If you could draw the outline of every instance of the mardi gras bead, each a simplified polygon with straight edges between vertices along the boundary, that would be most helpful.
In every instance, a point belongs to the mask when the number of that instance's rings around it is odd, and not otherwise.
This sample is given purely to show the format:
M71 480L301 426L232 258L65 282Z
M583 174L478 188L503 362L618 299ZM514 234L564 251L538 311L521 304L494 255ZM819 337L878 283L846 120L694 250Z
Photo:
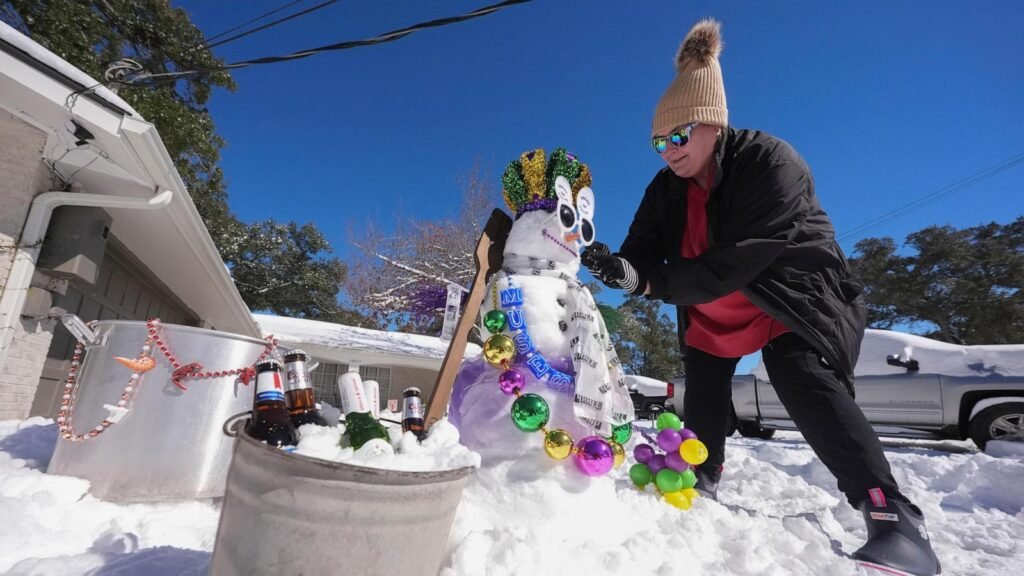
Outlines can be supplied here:
M637 463L630 468L629 473L630 478L636 486L642 488L652 481L653 475L647 465L641 463Z
M610 444L613 454L613 466L616 468L620 467L625 461L626 457L625 451L622 445L617 442L612 441Z
M655 454L648 460L647 465L651 469L652 473L657 474L661 470L665 468L666 466L665 456L661 454Z
M502 334L496 334L491 336L485 341L483 350L485 359L491 365L497 367L504 367L507 363L511 361L515 353L515 346L512 339Z
M659 447L667 453L673 451L677 451L682 441L679 432L671 428L666 428L660 432L659 432L656 439Z
M688 510L692 505L692 499L687 497L686 493L683 491L678 491L674 492L664 493L663 496L666 502L675 507L682 510Z
M577 445L577 450L575 455L578 468L585 474L589 476L600 476L608 472L614 466L614 456L611 446L600 436L592 435L581 440Z
M681 484L680 489L692 488L696 485L697 479L695 474L692 469L687 469L680 473L680 480Z
M634 448L633 455L637 462L645 464L649 462L649 461L655 454L653 447L647 444L639 444Z
M499 387L504 394L509 395L514 395L524 387L524 376L520 371L513 369L509 369L502 372L499 378Z
M567 458L572 452L574 442L570 433L563 429L556 429L548 432L545 437L544 444L545 451L552 459L561 460Z
M678 431L683 442L689 439L698 439L696 433L691 430L686 428L683 428Z
M681 427L681 422L679 418L676 414L669 412L665 412L658 416L656 423L656 427L659 431L667 429L672 429L678 431Z
M665 454L666 467L681 473L689 469L690 465L683 459L680 453L677 451L672 451Z
M628 423L613 427L611 436L612 440L620 444L625 445L631 437L632 433L632 423Z
M484 324L486 328L490 333L495 334L499 333L505 327L506 321L506 314L503 310L497 309L492 309L485 314L484 319Z
M550 415L550 409L547 403L541 396L534 394L525 394L517 398L513 404L511 412L512 420L516 427L525 432L533 432L538 430L548 422Z
M679 492L688 498L688 499L692 501L700 496L700 493L696 489L692 488L685 488Z
M683 489L682 479L679 473L674 470L668 468L664 468L657 473L655 477L655 485L664 493L675 492Z
M709 455L706 446L700 440L694 439L688 439L681 444L679 448L679 453L688 464L695 465L699 465L706 461Z

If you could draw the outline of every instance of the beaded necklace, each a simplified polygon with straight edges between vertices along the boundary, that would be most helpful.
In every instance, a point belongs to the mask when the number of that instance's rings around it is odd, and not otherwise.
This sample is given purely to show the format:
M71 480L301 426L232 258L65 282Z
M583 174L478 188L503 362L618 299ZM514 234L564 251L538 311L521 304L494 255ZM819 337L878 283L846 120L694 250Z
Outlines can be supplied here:
M518 429L527 433L539 431L544 434L544 449L548 456L559 461L573 455L580 471L589 476L601 476L626 461L623 445L631 437L632 427L629 423L614 428L610 439L592 434L575 443L569 431L559 428L549 430L546 426L552 414L547 401L539 394L521 393L526 381L523 373L511 366L517 355L537 379L553 390L572 395L575 387L574 377L556 369L537 351L529 337L524 314L522 309L523 299L521 288L512 286L510 274L505 273L509 288L498 291L498 278L493 278L492 291L493 309L484 315L484 325L491 334L484 345L484 357L489 364L502 370L498 381L500 390L507 395L516 397L511 408L511 419ZM500 333L507 327L513 337Z

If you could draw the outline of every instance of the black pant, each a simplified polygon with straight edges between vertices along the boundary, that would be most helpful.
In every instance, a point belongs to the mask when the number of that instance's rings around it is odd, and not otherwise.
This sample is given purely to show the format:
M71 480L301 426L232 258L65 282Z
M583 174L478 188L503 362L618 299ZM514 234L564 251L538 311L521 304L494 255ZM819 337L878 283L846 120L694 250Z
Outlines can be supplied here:
M890 498L907 501L900 492L877 436L848 389L832 368L825 364L815 349L795 333L787 333L771 341L762 351L763 360L776 393L793 421L816 454L837 479L839 488L854 507L869 496L869 489L880 488ZM686 385L684 397L684 420L686 427L694 431L708 448L709 456L702 468L715 476L721 469L724 459L725 439L731 416L732 378L739 359L718 357L690 347L685 355Z

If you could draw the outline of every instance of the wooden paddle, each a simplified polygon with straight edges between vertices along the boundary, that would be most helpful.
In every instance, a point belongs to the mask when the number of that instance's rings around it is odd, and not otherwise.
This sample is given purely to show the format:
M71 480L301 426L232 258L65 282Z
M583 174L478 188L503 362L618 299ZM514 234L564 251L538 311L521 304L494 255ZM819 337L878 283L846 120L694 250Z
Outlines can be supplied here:
M476 248L474 256L477 270L464 311L459 319L437 378L433 391L427 404L425 422L428 428L443 417L450 399L454 383L463 359L471 328L475 324L483 301L486 296L487 283L492 274L501 268L505 242L512 225L512 219L500 209L495 209L488 219Z

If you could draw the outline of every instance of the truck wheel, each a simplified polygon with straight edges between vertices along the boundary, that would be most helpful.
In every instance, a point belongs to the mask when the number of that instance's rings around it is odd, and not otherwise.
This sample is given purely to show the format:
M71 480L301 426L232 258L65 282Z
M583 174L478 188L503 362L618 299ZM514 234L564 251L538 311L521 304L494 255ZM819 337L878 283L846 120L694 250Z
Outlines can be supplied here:
M757 422L749 421L738 422L737 428L741 435L748 438L770 439L774 436L775 430L762 428Z
M989 440L1001 440L1024 441L1024 402L1010 402L992 406L981 411L969 422L969 435L979 448L984 449Z

